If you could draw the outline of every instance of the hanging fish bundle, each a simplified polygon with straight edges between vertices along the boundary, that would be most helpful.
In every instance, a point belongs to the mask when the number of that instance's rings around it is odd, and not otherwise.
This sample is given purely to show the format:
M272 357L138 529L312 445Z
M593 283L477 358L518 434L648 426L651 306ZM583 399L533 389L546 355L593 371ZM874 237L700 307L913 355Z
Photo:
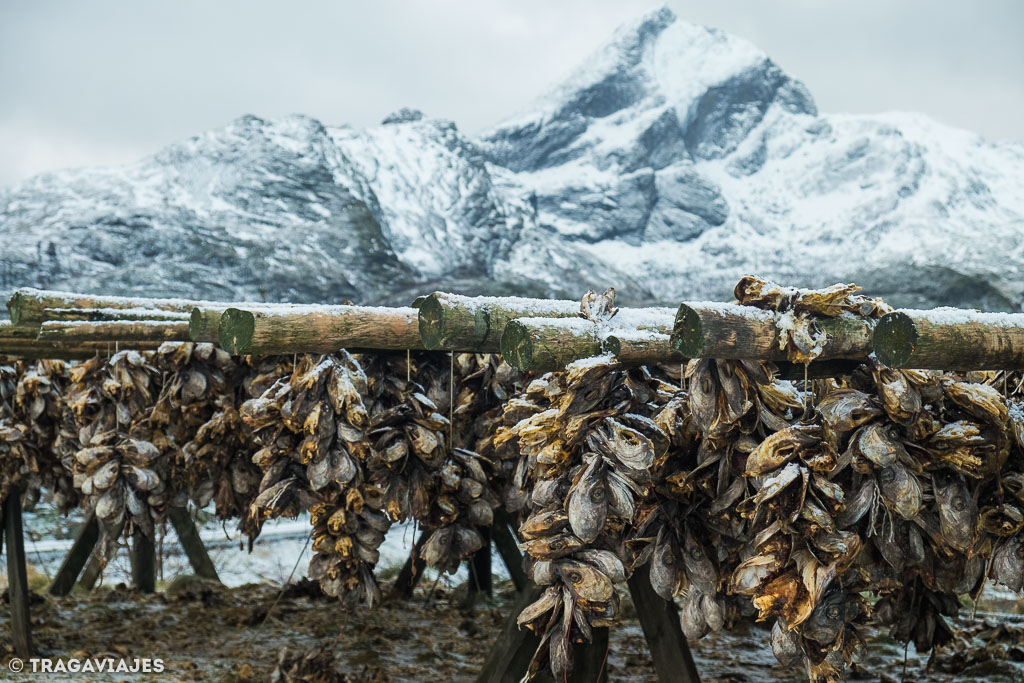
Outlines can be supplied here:
M61 430L61 448L67 450L77 448L70 460L75 488L81 492L87 507L93 509L98 519L111 524L127 521L152 535L154 521L162 516L170 502L170 492L167 486L168 454L168 438L153 428L150 414L160 387L161 372L153 364L151 355L132 350L117 352L106 361L98 357L74 367L71 372L72 383L67 392L67 410Z
M670 436L650 415L657 414L675 398L679 388L645 368L620 369L609 356L574 362L565 371L546 374L530 383L522 396L508 403L504 423L493 438L497 450L515 446L520 454L514 479L523 494L527 514L519 530L535 584L547 587L541 598L519 614L519 625L541 634L541 644L530 665L531 675L547 667L557 679L571 669L570 645L590 641L592 628L611 625L619 613L619 597L614 587L646 560L645 551L631 552L626 541L630 529L651 517L655 478L670 458ZM513 425L506 424L513 417L519 420Z
M779 379L772 363L731 360L694 360L686 365L684 388L636 380L636 372L595 357L536 379L508 402L485 453L517 463L505 501L529 511L520 531L535 581L549 588L519 616L520 625L540 632L545 642L530 667L534 674L546 665L558 677L570 667L568 644L586 640L592 626L614 622L616 599L612 586L645 564L656 593L680 604L680 621L687 638L697 638L746 616L774 622L770 641L780 663L805 669L814 681L839 680L862 642L865 625L885 626L896 639L913 640L921 652L943 644L953 636L945 619L958 613L958 596L977 593L986 575L1018 591L1024 586L1024 477L1021 445L1024 434L1024 400L1005 400L992 385L1009 384L1011 396L1021 397L1022 379L994 373L956 374L888 369L873 359L842 380L817 380L802 387ZM815 291L788 289L748 277L736 291L740 301L783 313L780 337L790 359L814 359L826 340L816 322L822 316L878 317L889 309L882 301L856 295L852 285ZM623 399L645 385L651 393L642 401ZM636 432L628 438L613 439L623 426ZM630 462L630 452L648 456Z
M261 447L253 456L253 462L264 472L249 514L257 526L267 519L310 511L313 527L313 556L309 569L309 576L319 581L326 594L372 604L381 598L373 572L390 521L382 512L382 494L375 486L366 482L363 472L369 446L364 435L370 423L364 400L368 390L367 378L357 359L343 350L329 357L300 356L290 376L277 378L258 398L249 399L241 406L240 415Z
M40 499L42 489L48 490L59 511L66 512L78 504L78 496L73 487L70 473L64 468L54 447L61 420L64 401L63 394L69 379L68 363L58 360L29 361L12 359L8 361L0 361L0 418L3 422L1 441L4 451L2 468L8 473L2 479L4 491L11 486L22 490L23 505L30 506Z
M244 518L257 489L261 473L252 462L251 438L238 413L239 395L243 390L242 375L248 368L237 363L225 352L208 343L165 342L153 354L154 362L163 374L162 388L151 413L151 424L162 432L173 447L169 464L169 475L181 505L187 497L201 509L213 500L217 517L221 519Z

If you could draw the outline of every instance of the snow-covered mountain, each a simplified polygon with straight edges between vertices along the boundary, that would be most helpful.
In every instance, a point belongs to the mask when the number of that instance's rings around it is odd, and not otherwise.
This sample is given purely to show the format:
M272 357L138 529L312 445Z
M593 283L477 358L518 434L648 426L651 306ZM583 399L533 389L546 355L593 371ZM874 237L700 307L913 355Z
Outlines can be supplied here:
M955 305L1017 310L1024 297L1024 143L993 143L914 114L820 115L808 90L751 44L714 29L690 25L663 8L622 28L559 86L479 138L466 137L453 123L402 109L371 130L327 126L302 115L272 121L246 116L125 167L50 172L0 191L0 291L23 286L239 300L401 302L433 289L578 298L587 288L614 285L627 304L728 297L737 277L749 271L803 286L850 279L900 305Z

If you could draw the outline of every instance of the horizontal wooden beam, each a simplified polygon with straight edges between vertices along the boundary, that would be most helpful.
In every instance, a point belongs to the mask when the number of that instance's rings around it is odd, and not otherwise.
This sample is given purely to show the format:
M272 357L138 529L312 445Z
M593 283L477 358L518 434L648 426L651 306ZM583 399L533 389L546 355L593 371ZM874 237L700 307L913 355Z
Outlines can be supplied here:
M247 310L232 308L225 310L219 322L218 337L220 346L233 355L268 355L284 353L331 353L343 348L364 348L386 350L423 349L418 330L417 310L412 308L394 308L339 305L318 307L314 310L293 311L288 309L255 309Z
M1024 369L1024 314L986 313L956 309L935 309L931 310L901 310L888 314L880 319L875 327L872 339L872 347L879 360L889 367L898 368L962 370Z
M122 320L119 321L49 321L41 323L38 340L45 342L143 342L188 341L188 322L184 320L173 321L155 320Z
M666 308L619 309L619 313L610 319L596 322L579 317L571 318L522 318L507 323L501 340L500 351L506 361L515 369L544 372L561 368L577 360L619 350L624 364L659 362L653 354L652 345L641 340L657 340L671 331L673 322L672 311ZM681 360L681 356L665 345L658 350L665 353L664 362L674 362Z
M514 297L472 297L440 292L435 292L422 300L419 305L418 324L419 332L424 349L482 353L497 353L500 348L501 338L506 325L513 319L527 317L552 318L568 318L579 317L581 304L577 301L537 299Z
M781 335L787 323L784 315L750 306L709 302L681 304L676 314L671 336L671 347L688 358L708 358L782 361L790 359L787 350L781 345ZM827 334L827 338L816 360L842 359L865 360L871 352L871 336L875 321L851 315L833 317L818 317L815 321L816 327Z
M109 321L188 321L188 314L180 311L166 311L157 309L137 308L118 309L114 308L48 308L43 311L43 321L90 321L94 322Z

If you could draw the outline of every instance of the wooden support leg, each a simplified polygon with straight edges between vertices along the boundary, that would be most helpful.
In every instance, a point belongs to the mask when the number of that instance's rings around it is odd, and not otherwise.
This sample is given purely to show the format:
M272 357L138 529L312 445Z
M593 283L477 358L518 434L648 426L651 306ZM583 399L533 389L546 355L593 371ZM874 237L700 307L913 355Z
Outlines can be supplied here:
M499 515L496 510L494 522L491 531L493 542L508 571L517 591L522 592L529 582L522 565L522 556L520 552L514 535L509 526L509 517L503 513Z
M19 657L26 659L32 656L31 625L29 610L29 593L27 583L27 574L22 523L22 514L19 491L11 490L3 504L3 524L6 543L10 605L14 648Z
M584 643L573 645L573 658L574 668L568 677L569 681L577 683L606 683L608 679L606 656L609 648L609 628L604 627L592 629L592 643Z
M497 637L475 683L519 683L528 670L529 664L540 642L540 637L531 631L518 628L517 619L522 609L539 598L545 589L530 582L521 594ZM608 650L609 629L605 628L594 628L592 643L573 645L574 669L566 680L572 683L605 683L608 678L605 656ZM550 676L539 675L534 679L534 683L555 683Z
M411 597L414 589L422 575L426 565L421 555L421 550L428 537L428 533L424 531L419 536L414 545L409 557L403 566L393 586L393 591L396 595L407 598Z
M201 540L199 533L193 520L185 508L171 507L168 514L179 540L189 559L191 565L198 576L219 582L219 577L213 564Z
M659 681L681 683L699 683L700 678L686 639L682 632L676 606L662 598L651 588L647 568L641 568L627 581L638 618L642 627Z
M488 598L492 596L491 548L491 535L489 527L482 527L478 530L484 538L484 546L474 554L470 562L470 573L469 590L470 594L485 594Z
M85 590L91 591L108 563L116 554L118 547L117 543L125 523L122 521L110 527L101 523L100 527L102 532L101 538L81 576L79 583Z
M131 562L133 583L136 590L142 593L152 593L155 589L155 574L156 564L154 539L136 527L133 537L131 552Z
M477 683L518 683L528 669L529 663L540 641L539 636L528 630L518 628L517 618L522 609L539 598L544 589L531 583L521 594L497 637L477 679Z
M84 521L74 542L48 590L51 595L58 596L65 596L69 594L78 578L80 573L88 560L99 538L99 524L93 513L89 513Z

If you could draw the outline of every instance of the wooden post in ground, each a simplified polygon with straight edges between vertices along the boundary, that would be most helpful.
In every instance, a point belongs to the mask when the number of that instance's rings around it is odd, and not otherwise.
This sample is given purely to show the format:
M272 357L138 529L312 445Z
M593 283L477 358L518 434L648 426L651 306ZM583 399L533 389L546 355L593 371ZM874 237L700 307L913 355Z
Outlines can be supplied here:
M212 561L203 544L197 528L190 514L185 508L177 507L170 507L168 514L182 547L185 551L196 575L200 577L220 582L219 577Z
M541 597L544 588L531 583L519 596L495 641L477 679L477 683L519 683L528 670L530 662L540 642L540 636L527 629L520 629L517 622L518 616L525 607ZM565 680L569 683L605 683L608 679L607 664L605 658L608 651L609 633L608 628L594 628L592 642L572 645L573 670ZM554 680L549 676L539 675L533 680L539 683L549 683Z
M117 542L125 523L124 520L110 527L101 523L101 538L81 576L79 583L86 591L92 590L109 561L115 556L118 548Z
M19 491L11 488L3 505L3 524L6 543L8 579L11 614L12 636L15 651L23 660L32 656L31 625L29 609L29 592L27 584L27 573L22 524L22 514Z
M95 546L99 538L99 524L93 513L89 513L83 523L73 544L49 588L48 592L55 596L67 596L72 589Z
M137 527L133 534L131 553L131 564L133 584L136 590L143 593L152 593L155 589L155 576L156 564L154 539Z
M650 584L647 568L641 568L636 571L628 581L631 597L647 643L659 681L679 683L699 683L699 675L685 636L682 632L676 607L656 594Z
M478 530L484 538L484 546L474 553L469 562L469 577L467 602L473 604L478 596L485 594L488 598L492 597L491 551L491 527L480 527Z
M592 642L573 644L573 671L568 675L568 680L578 683L606 683L608 679L606 656L609 648L609 629L605 627L598 627L592 629Z
M517 619L523 608L540 598L543 591L542 587L531 584L528 588L520 593L520 598L514 605L492 647L477 679L477 683L519 683L526 671L540 640L538 635L527 629L519 629Z
M471 576L472 582L470 586L470 590L485 594L489 598L492 594L492 580L490 580L490 526L481 526L479 530L480 534L483 538L483 547L474 553L471 561L473 564L473 570Z
M514 535L510 527L510 516L500 507L494 514L494 519L491 529L492 540L508 571L511 579L517 591L522 592L529 582L522 565L522 556L520 552Z
M421 550L428 537L428 532L422 531L415 543L393 586L394 594L407 598L411 597L414 589L422 575L427 564L421 555Z

